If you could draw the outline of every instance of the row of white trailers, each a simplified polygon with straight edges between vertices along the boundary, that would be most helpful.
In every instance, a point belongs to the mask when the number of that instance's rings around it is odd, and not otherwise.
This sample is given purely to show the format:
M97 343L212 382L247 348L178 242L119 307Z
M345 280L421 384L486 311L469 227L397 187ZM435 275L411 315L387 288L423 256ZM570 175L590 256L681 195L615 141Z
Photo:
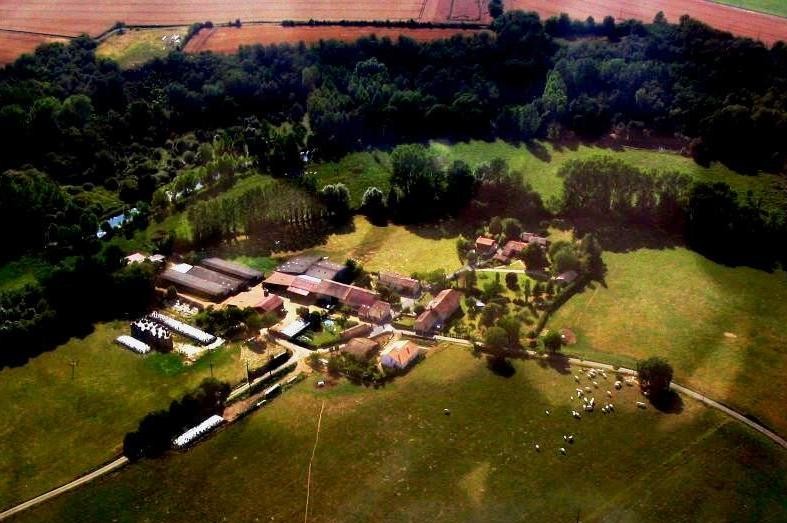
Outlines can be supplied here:
M208 345L216 341L217 337L190 325L156 311L154 311L147 317L170 330L189 338L203 345ZM149 344L143 342L131 336L126 335L122 335L115 339L117 343L139 354L143 355L148 353L152 350Z

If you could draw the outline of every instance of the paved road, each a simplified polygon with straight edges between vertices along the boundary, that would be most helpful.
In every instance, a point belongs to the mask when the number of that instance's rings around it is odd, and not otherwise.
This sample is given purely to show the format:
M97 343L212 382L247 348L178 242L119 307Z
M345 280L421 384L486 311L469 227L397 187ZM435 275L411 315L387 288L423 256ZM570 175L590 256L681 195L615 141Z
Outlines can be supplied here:
M71 482L43 494L0 513L0 520L6 519L18 513L41 503L80 486L111 472L119 469L129 463L129 459L124 456L113 461L90 473L80 477Z

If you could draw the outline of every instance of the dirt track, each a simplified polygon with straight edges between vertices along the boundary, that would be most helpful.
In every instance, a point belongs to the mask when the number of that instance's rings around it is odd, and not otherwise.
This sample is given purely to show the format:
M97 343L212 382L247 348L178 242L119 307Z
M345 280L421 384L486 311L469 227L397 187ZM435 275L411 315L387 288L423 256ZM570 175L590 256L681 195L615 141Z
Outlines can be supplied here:
M413 29L333 26L325 27L283 27L274 24L248 25L241 28L219 28L202 31L189 42L185 50L189 52L211 51L222 53L235 53L240 45L260 44L264 45L286 43L296 44L302 41L308 44L317 42L321 40L334 39L345 41L354 41L362 37L373 34L380 38L387 37L395 40L401 35L420 41L428 41L450 37L458 33L470 35L475 32L471 30L459 31L451 29Z

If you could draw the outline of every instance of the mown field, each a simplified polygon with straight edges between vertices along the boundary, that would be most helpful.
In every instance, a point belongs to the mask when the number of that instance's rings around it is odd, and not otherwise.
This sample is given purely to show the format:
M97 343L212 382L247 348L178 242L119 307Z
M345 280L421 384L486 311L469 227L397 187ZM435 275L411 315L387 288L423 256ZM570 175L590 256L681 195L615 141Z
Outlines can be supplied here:
M492 142L474 140L469 142L449 143L434 141L429 145L437 156L447 162L462 160L473 166L497 158L504 158L513 170L522 173L524 181L528 183L547 201L562 194L563 181L556 174L565 162L574 159L582 160L598 155L608 155L629 163L647 171L680 171L699 181L718 181L726 183L743 195L750 190L769 207L787 208L787 182L780 176L764 173L754 176L741 175L717 163L708 168L697 165L692 159L673 153L628 148L615 150L587 145L580 145L572 149L562 147L558 148L549 143L537 143L536 147L512 144L499 140ZM363 192L371 185L386 190L390 176L390 166L386 152L376 151L372 153L358 153L349 155L337 163L317 164L315 168L320 185L339 182L345 183L350 190L354 205L358 205Z
M787 17L787 4L782 0L715 0L717 2L756 11Z
M514 362L510 378L491 372L482 359L474 358L466 348L439 348L407 375L378 390L343 383L323 389L316 388L314 376L263 409L185 453L141 463L20 515L17 521L316 521L577 521L784 521L787 516L787 455L764 438L699 403L687 400L676 415L636 409L637 390L628 387L616 397L617 414L606 416L598 411L577 421L569 415L575 385L572 376L532 362ZM305 519L308 469L311 460L308 517ZM565 444L562 435L575 433L575 444ZM567 446L566 457L558 453L560 446Z
M403 226L399 225L377 226L372 224L364 217L358 216L353 219L351 231L332 234L328 236L326 242L302 252L320 254L340 263L350 258L360 261L367 271L393 270L408 275L414 272L433 271L441 268L451 272L461 267L456 248L456 240L459 235L453 230L451 222L435 225ZM286 257L296 253L277 253L277 256Z
M52 351L40 355L21 367L0 369L0 403L6 422L0 424L0 509L42 493L93 469L121 452L123 436L148 412L168 407L169 403L210 375L210 363L216 377L233 382L240 381L245 374L238 348L223 348L186 367L178 355L153 354L141 357L115 344L114 338L129 331L124 321L97 325L93 333L82 339L73 339ZM71 362L76 362L73 380Z
M153 29L130 29L121 34L112 35L100 43L96 50L96 56L104 58L108 58L118 62L121 68L128 68L135 67L155 58L163 57L176 48L174 41L175 37L183 38L187 32L185 26L175 28Z
M732 268L719 265L695 253L682 248L660 249L642 249L627 253L605 252L604 259L608 268L607 287L597 286L574 297L561 307L548 326L553 328L570 327L578 334L578 344L567 349L579 355L631 365L638 359L653 355L665 356L675 368L677 380L756 417L782 434L787 433L787 417L784 410L787 392L781 384L787 371L787 354L784 342L784 327L787 316L787 276L784 272L768 273L745 267Z

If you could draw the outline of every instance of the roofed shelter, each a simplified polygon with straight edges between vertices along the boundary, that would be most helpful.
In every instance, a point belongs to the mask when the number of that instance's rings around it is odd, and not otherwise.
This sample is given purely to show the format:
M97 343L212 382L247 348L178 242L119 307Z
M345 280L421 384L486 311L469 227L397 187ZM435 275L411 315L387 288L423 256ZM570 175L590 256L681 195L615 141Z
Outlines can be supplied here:
M367 360L371 358L379 347L377 342L368 338L354 338L349 340L345 346L341 348L341 352L349 355L359 360Z
M200 264L204 267L250 283L257 283L263 279L263 273L247 266L219 258L213 257L204 259Z

